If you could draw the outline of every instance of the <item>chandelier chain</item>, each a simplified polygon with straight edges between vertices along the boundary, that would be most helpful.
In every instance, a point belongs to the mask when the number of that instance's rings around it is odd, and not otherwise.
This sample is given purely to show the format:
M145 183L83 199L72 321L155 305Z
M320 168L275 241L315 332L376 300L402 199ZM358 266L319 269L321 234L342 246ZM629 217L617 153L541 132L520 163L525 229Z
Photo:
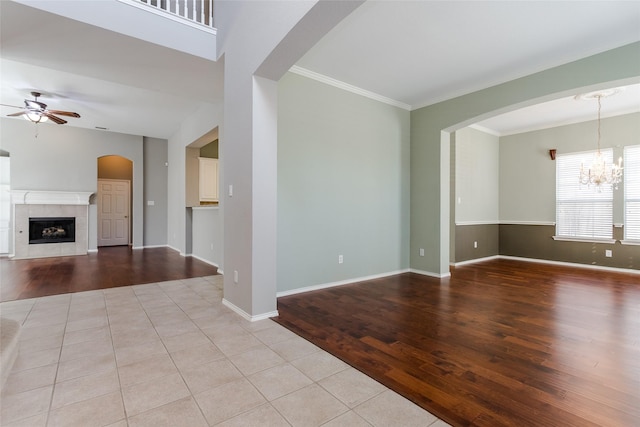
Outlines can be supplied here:
M601 130L601 101L602 95L597 95L598 104L597 131L597 152L600 153Z

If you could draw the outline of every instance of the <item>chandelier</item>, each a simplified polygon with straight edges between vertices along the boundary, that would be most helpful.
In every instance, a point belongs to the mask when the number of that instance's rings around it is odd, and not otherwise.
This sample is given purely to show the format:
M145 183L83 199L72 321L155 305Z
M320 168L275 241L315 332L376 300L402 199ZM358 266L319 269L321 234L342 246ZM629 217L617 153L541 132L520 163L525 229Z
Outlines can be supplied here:
M581 164L579 179L580 184L589 186L593 185L600 191L603 184L611 185L618 190L618 185L622 179L622 158L619 158L618 163L607 164L607 163L600 150L601 132L601 99L618 93L621 89L617 88L608 90L579 95L575 99L597 99L598 105L597 128L597 151L590 167L586 168Z

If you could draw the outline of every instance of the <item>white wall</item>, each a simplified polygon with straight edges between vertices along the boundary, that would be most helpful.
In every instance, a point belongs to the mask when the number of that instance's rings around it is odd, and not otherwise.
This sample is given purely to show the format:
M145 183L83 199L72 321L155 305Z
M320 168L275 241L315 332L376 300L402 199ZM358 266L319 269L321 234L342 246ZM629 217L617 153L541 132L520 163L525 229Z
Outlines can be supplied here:
M468 127L456 131L455 154L455 224L488 223L499 223L499 137Z
M8 254L10 249L10 245L11 211L10 182L10 157L6 156L0 156L0 254Z
M223 166L222 171L223 204L225 281L224 285L225 303L244 315L257 318L274 314L276 307L276 178L275 152L277 140L276 122L277 117L277 87L275 82L315 43L355 7L353 2L342 2L343 8L334 2L239 2L215 2L216 25L218 29L218 51L224 55L225 67L224 94L224 124L221 128L221 141L225 147L221 157ZM228 196L228 185L233 185L233 197ZM238 271L238 282L234 283L232 274ZM260 74L256 72L264 64Z
M185 25L179 18L171 19L166 14L158 13L165 19L157 19L156 15L150 12L148 6L142 5L135 7L137 0L132 0L129 4L118 1L46 1L18 0L19 2L53 13L82 22L143 40L152 43L198 56L207 59L213 60L217 57L216 50L216 37L214 33L205 31L194 26Z
M143 138L138 136L84 129L47 123L36 125L25 120L0 118L0 148L11 153L11 188L15 190L82 191L97 192L97 158L107 155L118 155L133 161L133 247L141 247L143 243L144 214L143 209ZM97 211L94 204L89 208L89 225L90 231L89 250L97 249Z
M221 269L223 264L223 235L221 214L220 207L196 207L192 208L193 231L192 252L192 256L211 264Z
M409 268L409 111L378 102L289 72L279 83L278 142L278 292L400 271ZM338 265L338 255L343 255L344 263Z
M167 244L182 254L186 254L187 242L191 247L191 224L186 223L191 220L186 214L186 173L185 164L186 147L222 123L222 105L207 104L191 116L168 141L168 183L167 187L168 193L167 198L168 202L167 221Z

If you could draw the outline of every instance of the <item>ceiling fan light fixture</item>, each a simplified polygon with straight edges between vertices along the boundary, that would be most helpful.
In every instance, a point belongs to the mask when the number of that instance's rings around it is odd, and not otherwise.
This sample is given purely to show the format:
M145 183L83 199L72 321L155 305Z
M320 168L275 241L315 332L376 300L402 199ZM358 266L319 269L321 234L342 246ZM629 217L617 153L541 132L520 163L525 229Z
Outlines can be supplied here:
M48 117L38 112L30 112L25 114L24 115L25 119L29 120L34 123L39 123L48 121Z

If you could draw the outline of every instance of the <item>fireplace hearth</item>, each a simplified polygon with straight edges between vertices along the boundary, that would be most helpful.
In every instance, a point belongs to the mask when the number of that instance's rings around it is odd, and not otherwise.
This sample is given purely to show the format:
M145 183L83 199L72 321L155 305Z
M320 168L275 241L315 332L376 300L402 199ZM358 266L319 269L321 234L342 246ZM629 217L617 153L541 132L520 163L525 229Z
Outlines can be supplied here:
M52 243L75 242L75 217L37 217L35 218L29 218L29 244L47 244Z

